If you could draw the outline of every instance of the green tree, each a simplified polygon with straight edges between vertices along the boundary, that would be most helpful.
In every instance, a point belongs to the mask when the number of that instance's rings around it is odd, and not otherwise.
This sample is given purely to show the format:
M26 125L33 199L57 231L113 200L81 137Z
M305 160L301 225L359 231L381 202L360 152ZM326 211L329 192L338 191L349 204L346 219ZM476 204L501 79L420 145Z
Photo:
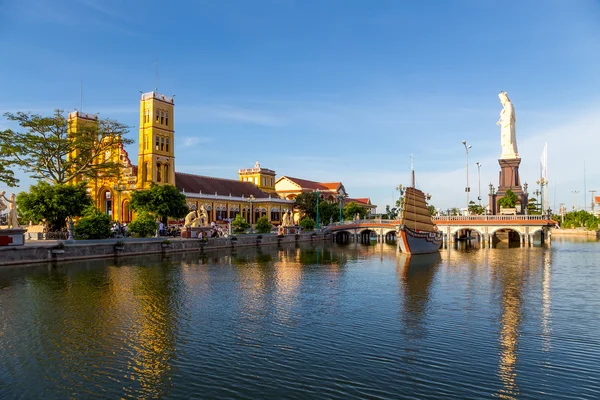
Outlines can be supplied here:
M339 206L337 203L333 203L326 201L319 201L319 218L322 224L326 225L330 223L330 220L334 222L339 221Z
M0 181L6 184L7 186L12 187L17 186L19 181L14 177L14 171L10 170L8 164L1 157L3 157L2 148L0 148Z
M74 226L74 235L76 239L81 239L85 240L90 239L102 239L110 237L111 233L111 218L105 213L103 213L95 207L91 206L86 209L83 213L83 217L76 222Z
M539 205L536 198L530 198L528 201L528 214L532 215L541 214L541 213L539 210Z
M155 234L158 228L158 224L154 216L149 213L145 211L141 211L133 221L128 224L128 232L135 236L143 237L150 236Z
M468 209L470 214L475 215L479 215L483 214L485 210L484 209L481 205L476 204L474 201L471 201L470 200Z
M69 184L63 184L51 185L45 181L40 181L35 185L31 186L29 192L22 192L18 194L16 199L19 213L23 221L32 221L37 224L46 219L49 225L50 230L57 231L66 226L67 216L76 217L81 216L84 210L93 203L86 190L86 184L82 182L75 185Z
M505 194L503 197L498 200L498 204L503 207L506 208L514 208L518 201L518 197L517 196L511 189L507 189Z
M317 197L316 199L317 194L314 192L305 192L298 195L295 200L295 207L301 211L304 215L314 220L316 219L316 213Z
M428 205L428 209L431 216L436 216L438 212L437 211L435 207L436 206L430 205Z
M134 191L131 196L131 208L138 212L147 212L159 217L183 218L189 211L186 202L186 198L184 194L180 193L176 187L168 184L163 185L159 185L152 183L149 190L144 190Z
M389 219L396 219L396 218L398 215L398 208L396 207L392 207L392 208L388 205L386 205L386 212L384 218Z
M315 222L312 218L308 217L304 217L299 223L300 227L304 230L313 230L315 227Z
M255 227L257 232L262 234L263 233L270 233L272 228L271 224L266 216L261 216L257 221Z
M570 229L575 228L585 228L589 230L597 230L600 222L599 218L584 210L576 211L569 212L564 215L564 223L560 224L562 228Z
M234 233L242 233L246 231L250 226L250 224L246 222L246 221L239 213L231 223L233 230Z
M32 178L39 179L58 184L65 184L80 176L91 178L118 176L121 165L117 157L112 157L112 152L119 150L120 146L134 142L123 137L128 131L128 126L109 119L99 119L97 124L82 124L77 128L77 132L69 134L69 123L62 110L56 110L52 116L45 116L22 112L3 114L7 119L18 123L26 131L17 133L9 129L0 132L0 155L2 167L6 174L6 167L18 167L30 174Z
M360 218L363 219L367 216L367 208L359 205L355 202L349 202L351 203L347 204L343 211L344 216L346 220L350 220L354 219L357 213L360 214Z

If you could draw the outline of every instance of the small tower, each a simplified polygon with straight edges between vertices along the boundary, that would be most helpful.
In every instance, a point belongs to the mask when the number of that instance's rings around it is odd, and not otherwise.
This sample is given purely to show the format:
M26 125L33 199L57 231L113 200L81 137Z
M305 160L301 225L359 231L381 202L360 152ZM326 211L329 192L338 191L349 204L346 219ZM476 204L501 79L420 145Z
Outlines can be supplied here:
M93 114L87 114L80 111L75 111L68 114L68 135L69 139L73 139L74 136L78 133L82 133L82 131L89 130L96 128L98 124L98 116ZM67 157L68 160L75 160L79 155L79 151L75 148ZM84 178L81 176L77 176L76 178L70 181L70 182L75 184L81 182Z
M148 189L151 183L162 184L175 184L174 128L174 99L153 91L142 94L140 104L139 154L138 159L138 176L137 185L139 189Z
M244 169L240 169L238 173L240 181L251 182L255 184L260 190L266 193L276 193L275 186L275 178L276 174L275 171L261 167L258 160L253 168Z

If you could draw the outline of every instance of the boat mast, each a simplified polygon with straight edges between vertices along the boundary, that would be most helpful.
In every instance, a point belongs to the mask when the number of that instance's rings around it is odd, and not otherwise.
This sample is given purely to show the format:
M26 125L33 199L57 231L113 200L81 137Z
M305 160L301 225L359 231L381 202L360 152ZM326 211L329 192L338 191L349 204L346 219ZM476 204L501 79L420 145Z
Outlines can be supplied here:
M411 187L414 188L415 188L415 180L414 163L414 157L412 153L411 154L410 156L411 160Z

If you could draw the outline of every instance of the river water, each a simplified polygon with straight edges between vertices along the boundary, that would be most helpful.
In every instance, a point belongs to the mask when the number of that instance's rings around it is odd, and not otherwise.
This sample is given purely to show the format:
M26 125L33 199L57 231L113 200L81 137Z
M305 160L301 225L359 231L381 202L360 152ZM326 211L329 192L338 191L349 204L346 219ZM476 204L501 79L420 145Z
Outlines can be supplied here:
M275 399L430 398L600 398L600 242L554 241L551 247L442 250L438 255L410 258L396 254L393 245L358 245L247 249L205 255L190 253L164 258L158 256L0 269L0 399L129 398Z

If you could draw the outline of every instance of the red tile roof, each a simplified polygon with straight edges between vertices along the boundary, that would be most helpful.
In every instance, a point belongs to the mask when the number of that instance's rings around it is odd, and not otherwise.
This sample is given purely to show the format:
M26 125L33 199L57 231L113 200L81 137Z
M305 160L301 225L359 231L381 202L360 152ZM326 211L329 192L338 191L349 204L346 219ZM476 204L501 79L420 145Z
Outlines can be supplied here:
M282 176L282 178L286 178L291 181L295 183L304 189L308 189L324 191L337 191L337 189L341 184L341 182L325 182L327 183L313 181L287 176Z
M186 193L199 193L212 195L217 194L222 196L247 197L251 195L257 198L268 198L269 195L261 191L252 183L229 179L202 176L184 173L176 172L175 177L177 189Z
M595 201L596 203L600 203L600 196L595 196Z

